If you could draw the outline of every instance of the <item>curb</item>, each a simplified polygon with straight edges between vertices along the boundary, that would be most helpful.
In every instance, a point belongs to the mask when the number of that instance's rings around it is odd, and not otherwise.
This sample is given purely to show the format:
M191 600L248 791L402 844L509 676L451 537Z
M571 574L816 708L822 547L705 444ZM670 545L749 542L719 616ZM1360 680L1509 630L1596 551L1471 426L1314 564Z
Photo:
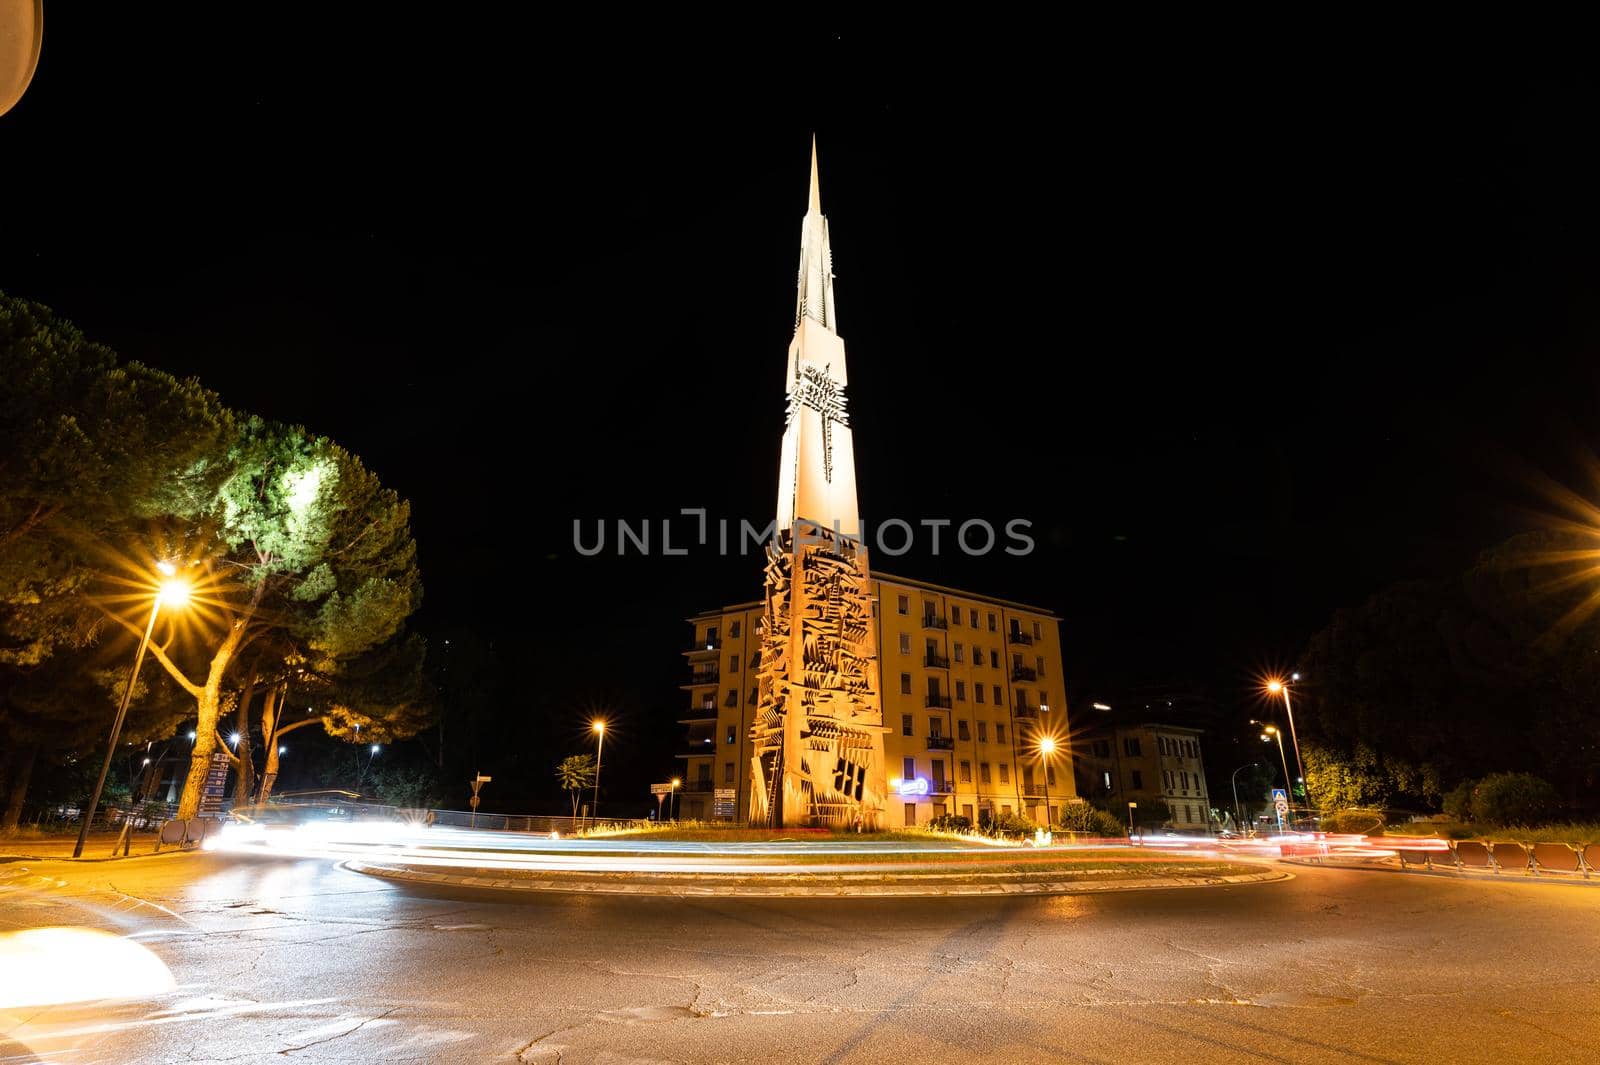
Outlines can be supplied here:
M1600 888L1600 879L1585 878L1578 874L1548 873L1541 875L1470 870L1445 870L1402 868L1378 863L1332 862L1314 859L1285 858L1280 860L1285 863L1311 867L1382 873L1443 879L1466 883L1533 884Z
M1030 895L1055 895L1262 883L1293 879L1295 874L1280 870L1224 877L1146 878L1098 882L1046 880L1003 884L960 883L932 885L908 883L850 886L838 884L819 886L737 884L721 886L650 883L649 878L658 874L641 874L642 882L587 882L549 878L537 880L422 871L410 868L347 860L339 866L358 873L398 882L541 894L579 894L649 896L672 898L845 898L968 897Z

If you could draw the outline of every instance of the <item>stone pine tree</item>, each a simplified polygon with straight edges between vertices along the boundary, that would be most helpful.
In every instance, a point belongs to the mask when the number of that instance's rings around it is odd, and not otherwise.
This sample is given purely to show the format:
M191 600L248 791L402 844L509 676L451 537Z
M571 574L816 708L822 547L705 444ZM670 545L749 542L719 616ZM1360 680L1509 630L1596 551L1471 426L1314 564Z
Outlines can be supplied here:
M43 306L0 293L0 775L6 779L6 820L14 824L38 762L82 756L108 728L121 687L99 683L98 674L125 678L131 652L122 641L105 641L102 620L85 599L106 572L145 550L137 546L145 522L171 511L175 500L216 491L223 468L214 460L233 434L232 416L211 391L136 363L126 363ZM127 736L146 733L145 699L134 700ZM149 693L162 707L163 692Z
M179 817L194 817L211 754L221 742L219 731L227 694L237 689L240 664L258 643L279 639L294 645L312 670L329 672L395 636L422 596L407 505L347 450L304 429L253 418L241 418L238 431L219 459L224 472L214 492L199 484L195 494L177 500L170 514L171 546L195 581L189 641L172 649L152 644L150 654L195 703L197 738L179 806ZM109 615L130 631L137 625L121 614Z

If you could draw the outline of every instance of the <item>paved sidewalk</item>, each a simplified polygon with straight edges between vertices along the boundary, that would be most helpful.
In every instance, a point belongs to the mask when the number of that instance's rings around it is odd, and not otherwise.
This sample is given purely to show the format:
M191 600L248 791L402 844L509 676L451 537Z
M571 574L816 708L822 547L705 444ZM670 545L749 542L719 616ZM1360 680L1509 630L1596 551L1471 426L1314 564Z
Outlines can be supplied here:
M1034 878L912 874L815 877L804 883L785 875L776 876L700 879L644 873L582 877L566 874L513 877L446 872L349 859L342 867L379 878L421 885L535 893L629 895L676 897L824 898L851 897L873 898L1066 894L1261 883L1293 879L1294 873L1269 868L1254 874L1198 877L1082 878L1042 876Z
M1356 870L1461 881L1474 881L1508 883L1535 883L1600 887L1600 877L1586 877L1581 873L1544 871L1534 875L1518 870L1497 872L1493 870L1473 868L1422 868L1415 866L1402 866L1392 859L1365 861L1344 861L1329 859L1301 858L1284 858L1284 864Z
M76 833L33 836L0 837L0 862L24 860L72 860L72 852L76 843ZM120 860L123 856L119 847L114 857L112 853L120 834L96 832L90 834L80 861L101 861ZM128 857L147 857L155 854L158 838L155 833L134 833ZM170 845L161 849L161 854L178 853L180 848Z

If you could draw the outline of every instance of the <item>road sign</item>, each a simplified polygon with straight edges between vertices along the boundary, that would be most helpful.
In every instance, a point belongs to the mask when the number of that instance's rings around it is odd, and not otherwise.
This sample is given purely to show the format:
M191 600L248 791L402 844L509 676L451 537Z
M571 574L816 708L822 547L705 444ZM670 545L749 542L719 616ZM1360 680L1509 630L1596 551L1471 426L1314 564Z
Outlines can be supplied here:
M217 750L212 752L202 788L199 809L200 816L208 816L220 813L223 800L229 766L229 754L225 751Z
M650 789L652 795L659 796L671 794L674 786L669 783L665 784L651 784Z
M1271 792L1274 804L1282 802L1287 803L1287 793L1286 789L1280 788L1273 788Z
M1272 792L1274 810L1278 821L1280 825L1285 821L1289 808L1286 789L1274 788Z
M712 813L715 818L733 818L735 811L736 788L715 788L713 795L713 804Z

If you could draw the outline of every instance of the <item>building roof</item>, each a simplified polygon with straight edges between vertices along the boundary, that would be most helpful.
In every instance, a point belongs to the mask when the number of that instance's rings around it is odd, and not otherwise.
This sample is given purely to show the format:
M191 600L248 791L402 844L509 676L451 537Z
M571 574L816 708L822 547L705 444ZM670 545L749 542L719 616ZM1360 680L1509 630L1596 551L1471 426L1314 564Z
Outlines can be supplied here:
M926 590L993 605L1015 609L1059 621L1059 616L1049 609L1015 601L917 579L904 577L873 569L869 575L869 579ZM702 611L685 619L691 622L710 620L727 613L762 609L765 603L760 600L751 600Z

